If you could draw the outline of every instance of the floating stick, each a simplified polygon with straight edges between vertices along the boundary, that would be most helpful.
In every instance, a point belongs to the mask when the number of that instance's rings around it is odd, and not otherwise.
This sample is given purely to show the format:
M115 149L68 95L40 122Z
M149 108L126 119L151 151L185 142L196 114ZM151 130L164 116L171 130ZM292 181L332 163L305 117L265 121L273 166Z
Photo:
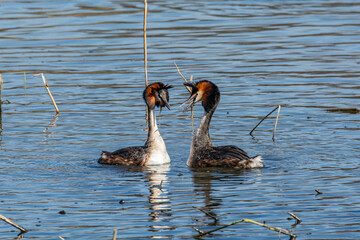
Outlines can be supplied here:
M17 224L11 220L4 216L0 214L0 219L11 225L16 228L20 230L20 234L18 235L22 235L24 233L28 232L28 230Z
M281 108L280 104L278 107L277 118L276 116L275 126L274 127L272 140L274 141L276 129L278 120L279 113Z
M48 86L44 75L42 74L44 73L41 73L33 75L36 76L41 75L44 83L44 85L50 97L55 108L57 114L59 114L59 110L55 101L52 95Z
M210 213L202 209L194 207L196 209L204 213L211 218L214 219L215 222L219 221L219 219Z
M268 114L253 128L249 134L252 136L253 131L268 117L270 115L277 109L280 108L280 105L276 107Z
M256 221L244 218L243 219L227 224L209 231L205 232L195 228L194 229L200 233L194 238L200 238L206 235L211 233L222 229L236 224L239 223L243 222L255 224L266 228L270 230L278 232L282 234L288 235L292 238L290 239L295 239L296 237L296 235L285 229L280 228L276 227L272 227L268 225L260 223Z
M63 237L59 236L59 237L61 240L65 240Z
M302 220L293 213L289 212L287 212L288 214L294 218L297 222L298 223L300 223Z
M147 0L144 0L144 15L143 32L144 32L143 36L144 40L144 60L145 78L145 85L148 86L148 82L147 65L147 41L146 37L147 19Z
M322 192L317 189L315 189L316 193L319 194L323 194L323 192Z

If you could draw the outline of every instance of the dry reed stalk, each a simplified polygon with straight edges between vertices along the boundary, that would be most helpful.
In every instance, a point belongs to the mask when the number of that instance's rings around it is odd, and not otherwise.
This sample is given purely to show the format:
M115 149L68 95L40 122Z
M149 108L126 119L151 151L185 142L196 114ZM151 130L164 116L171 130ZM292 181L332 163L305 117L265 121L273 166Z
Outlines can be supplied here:
M33 75L36 76L41 75L44 83L44 85L50 97L55 108L57 114L59 114L59 110L55 101L51 93L46 81L45 77L43 73L41 73Z
M211 218L214 219L215 222L219 221L219 219L210 213L202 209L194 207L196 209L204 213Z
M20 230L20 234L18 235L22 235L24 233L28 232L28 230L17 224L11 220L4 216L0 214L0 219L11 225L16 228Z
M293 213L289 212L287 212L288 214L294 218L297 222L297 224L301 222L302 220Z
M3 130L2 123L2 90L3 82L1 74L0 75L0 129Z
M114 229L113 236L112 240L116 240L117 234L117 229Z
M275 138L275 134L278 120L279 114L281 107L282 106L278 105L278 110L276 119L274 128L273 133L272 141L273 139L273 142Z
M183 76L178 67L175 61L174 64L176 67L178 72L185 82L188 82L184 76ZM189 86L186 86L187 90L191 93L191 90ZM192 75L191 77L191 83L192 81Z
M243 222L255 224L266 228L273 231L279 232L279 233L287 235L291 237L291 239L295 239L296 237L296 235L285 229L274 227L252 220L244 218L243 219L227 224L209 231L205 232L195 228L194 229L200 233L194 238L200 238L206 235L222 229L236 224L239 223Z
M61 240L65 240L63 237L59 236L59 237Z
M148 86L148 82L147 65L147 40L146 36L147 26L147 0L144 0L144 19L143 28L144 48L144 60L145 78L145 85Z
M26 72L24 72L24 89L26 89Z
M316 193L319 194L324 194L322 192L317 189L315 189Z
M279 105L276 107L269 113L264 117L263 117L259 123L253 128L249 134L252 136L253 136L252 134L255 129L270 115L277 109L280 108L280 105ZM279 114L279 111L278 112Z

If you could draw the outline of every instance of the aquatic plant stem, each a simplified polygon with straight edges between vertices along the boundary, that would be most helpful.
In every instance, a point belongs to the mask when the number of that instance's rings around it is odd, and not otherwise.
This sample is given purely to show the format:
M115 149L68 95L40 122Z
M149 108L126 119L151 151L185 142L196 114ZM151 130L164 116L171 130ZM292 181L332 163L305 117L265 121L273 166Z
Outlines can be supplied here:
M2 90L3 82L1 74L0 75L0 129L3 130L2 123Z
M147 65L147 40L146 36L147 28L147 0L144 0L144 20L143 27L144 49L144 61L145 79L145 86L148 86L148 82Z
M114 229L113 236L112 240L116 240L117 234L117 229Z
M297 216L293 213L289 212L288 212L287 213L294 218L297 222L297 224L301 222L302 220Z
M274 141L275 139L275 134L278 120L279 114L281 108L280 104L278 107L277 118L276 116L275 126L274 127L272 140Z
M263 118L262 119L250 132L249 134L252 136L254 136L252 134L255 129L270 115L277 109L278 109L280 105L276 107L272 110L272 111Z
M24 89L26 89L26 72L24 72Z
M28 230L17 224L11 220L4 216L0 214L0 219L11 225L16 228L20 230L20 234L18 235L22 235L24 233L28 232Z
M196 230L200 233L196 236L194 237L199 238L200 238L206 235L222 229L236 224L239 223L243 222L255 224L266 228L273 231L279 232L279 233L291 236L292 240L296 238L296 235L285 229L274 227L252 220L244 218L243 219L236 221L233 222L222 226L206 232L204 232L198 229Z
M183 76L178 67L175 61L174 64L176 67L178 72L183 79L186 83L188 82L184 76ZM189 86L185 86L190 93L191 93L191 90ZM191 78L191 83L192 81L192 76Z
M41 75L44 83L44 85L50 97L55 108L57 114L59 114L59 110L55 101L51 93L46 81L45 77L43 73L41 73L33 75L36 76Z
M204 213L211 218L216 222L220 220L219 219L210 213L202 209L194 207L194 209L198 210Z

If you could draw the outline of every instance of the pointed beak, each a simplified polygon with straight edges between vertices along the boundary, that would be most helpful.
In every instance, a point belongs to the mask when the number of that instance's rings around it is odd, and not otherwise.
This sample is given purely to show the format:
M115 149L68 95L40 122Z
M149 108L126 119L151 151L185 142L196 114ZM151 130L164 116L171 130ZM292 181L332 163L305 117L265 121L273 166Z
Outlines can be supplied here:
M165 106L170 110L171 110L169 105L167 101L165 101L167 100L162 98L162 101Z
M183 103L179 106L179 108L188 103L189 102L190 102L189 105L183 110L185 111L192 105L195 103L195 98L196 100L197 93L196 93L192 95L191 95L189 99L188 99Z

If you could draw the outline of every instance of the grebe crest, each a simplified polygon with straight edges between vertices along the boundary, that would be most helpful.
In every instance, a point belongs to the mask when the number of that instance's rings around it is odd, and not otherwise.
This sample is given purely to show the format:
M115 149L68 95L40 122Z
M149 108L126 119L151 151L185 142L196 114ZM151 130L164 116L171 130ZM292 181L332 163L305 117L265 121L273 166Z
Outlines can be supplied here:
M143 98L147 106L148 126L148 136L144 146L126 147L113 152L103 151L98 161L100 164L117 165L138 165L140 166L157 165L165 164L170 162L170 158L167 152L165 144L161 136L156 123L156 117L154 111L155 107L167 107L170 111L168 89L172 88L172 86L164 84L160 82L156 82L147 86L143 92Z
M188 100L185 101L181 106L189 102L189 104L186 109L197 102L201 101L204 109L204 115L198 128L193 138L190 150L190 154L187 163L188 167L225 167L242 169L243 168L249 168L264 167L260 155L252 158L243 150L233 145L215 147L212 143L209 133L210 122L213 114L220 100L220 92L217 86L213 83L206 80L195 83L184 83L185 86L191 87L191 94Z

